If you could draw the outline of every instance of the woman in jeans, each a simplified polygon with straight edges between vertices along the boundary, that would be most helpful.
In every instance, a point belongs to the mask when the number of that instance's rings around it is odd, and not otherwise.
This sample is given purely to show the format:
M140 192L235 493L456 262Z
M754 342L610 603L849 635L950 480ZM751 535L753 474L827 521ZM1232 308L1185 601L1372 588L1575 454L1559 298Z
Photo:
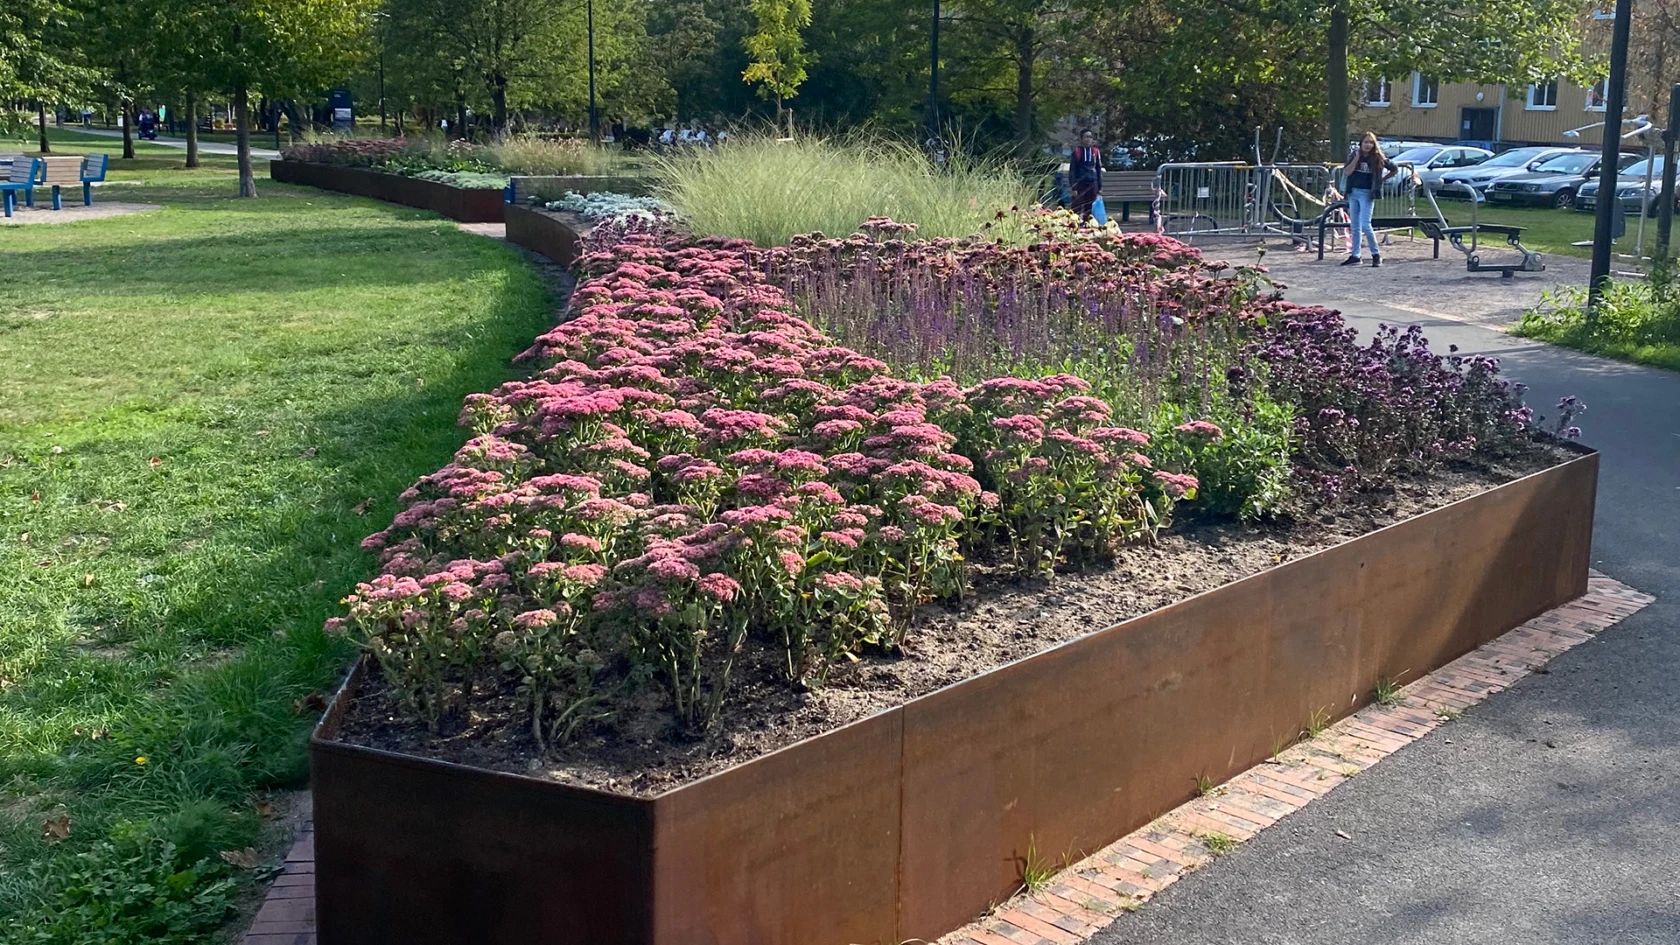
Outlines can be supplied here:
M1343 262L1342 266L1357 265L1360 261L1361 241L1362 235L1369 240L1373 267L1380 266L1380 249L1372 224L1372 217L1375 201L1382 185L1397 173L1398 167L1383 154L1373 133L1367 132L1362 138L1358 147L1342 169L1347 178L1347 196L1351 235L1350 256Z

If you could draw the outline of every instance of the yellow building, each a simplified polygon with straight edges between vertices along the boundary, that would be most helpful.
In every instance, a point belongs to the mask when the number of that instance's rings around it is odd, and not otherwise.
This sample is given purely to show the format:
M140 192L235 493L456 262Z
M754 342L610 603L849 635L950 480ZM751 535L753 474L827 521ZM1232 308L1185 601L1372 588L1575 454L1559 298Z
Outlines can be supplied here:
M1565 131L1603 121L1605 82L1588 89L1560 80L1542 85L1518 86L1442 83L1427 74L1415 73L1398 80L1371 80L1363 84L1361 102L1350 109L1349 132L1373 131L1384 137L1437 141L1498 142L1501 146L1536 145L1599 145L1600 128L1583 131L1576 137L1565 137Z

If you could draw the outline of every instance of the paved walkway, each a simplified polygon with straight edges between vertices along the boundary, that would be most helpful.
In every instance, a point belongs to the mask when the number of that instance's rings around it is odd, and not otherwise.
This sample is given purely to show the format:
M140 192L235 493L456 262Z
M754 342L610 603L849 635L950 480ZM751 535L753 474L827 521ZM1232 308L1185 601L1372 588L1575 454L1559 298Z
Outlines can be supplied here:
M1680 688L1680 374L1628 366L1512 337L1474 324L1452 304L1408 306L1434 315L1298 289L1292 298L1341 308L1365 331L1382 322L1422 324L1435 347L1497 355L1509 373L1531 385L1530 401L1546 409L1567 393L1586 401L1585 441L1603 451L1593 553L1597 568L1658 598L1655 603L1588 647L1563 654L1541 675L1466 715L1448 738L1427 738L1156 898L1149 907L1116 922L1093 940L1102 945L1327 945L1404 943L1470 945L1630 945L1680 942Z
M237 149L235 145L200 140L199 149L202 154L237 155ZM66 130L74 131L78 133L121 139L123 133L119 130L66 126ZM253 146L249 149L253 159L278 159L280 155L278 150ZM184 149L188 146L185 139L160 136L149 143ZM137 143L143 139L136 138Z
M1183 878L1262 835L1287 818L1327 798L1331 792L1495 694L1538 671L1559 654L1585 642L1649 604L1652 598L1596 574L1585 597L1538 617L1402 689L1391 704L1373 704L1193 800L1050 879L1043 888L1016 896L983 920L943 938L940 945L1076 945ZM1349 844L1357 840L1349 830L1338 829L1333 836ZM1456 728L1434 737L1451 745Z

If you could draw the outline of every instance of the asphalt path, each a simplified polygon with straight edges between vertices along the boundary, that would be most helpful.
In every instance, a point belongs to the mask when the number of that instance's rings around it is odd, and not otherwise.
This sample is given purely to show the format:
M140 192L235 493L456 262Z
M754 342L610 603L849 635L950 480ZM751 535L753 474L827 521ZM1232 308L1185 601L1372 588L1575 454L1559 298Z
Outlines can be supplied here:
M1101 945L1348 945L1352 943L1413 943L1433 945L1672 945L1680 942L1680 632L1680 374L1624 365L1525 340L1453 319L1293 292L1296 301L1340 308L1363 333L1383 323L1423 325L1433 347L1498 356L1506 372L1531 386L1529 401L1546 414L1565 393L1584 400L1583 441L1603 451L1592 555L1596 569L1658 598L1656 603L1429 735L1167 890L1094 938Z

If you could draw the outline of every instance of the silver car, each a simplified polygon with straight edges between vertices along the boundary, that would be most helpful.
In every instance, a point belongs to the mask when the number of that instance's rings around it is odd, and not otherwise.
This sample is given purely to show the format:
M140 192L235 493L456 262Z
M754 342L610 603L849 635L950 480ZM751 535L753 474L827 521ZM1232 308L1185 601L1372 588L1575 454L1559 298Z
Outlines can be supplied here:
M1495 180L1532 173L1542 164L1551 159L1565 154L1589 153L1586 149L1550 147L1527 147L1509 150L1486 160L1468 171L1452 171L1441 175L1437 196L1465 198L1466 192L1462 186L1446 186L1467 184L1474 189L1477 200L1484 200L1487 189Z
M1461 169L1477 166L1493 157L1493 152L1477 147L1450 145L1426 145L1412 148L1391 156L1391 160L1405 168L1410 167L1414 172L1418 182L1432 186L1438 185L1442 175ZM1404 177L1403 173L1394 179L1394 183L1401 183Z

